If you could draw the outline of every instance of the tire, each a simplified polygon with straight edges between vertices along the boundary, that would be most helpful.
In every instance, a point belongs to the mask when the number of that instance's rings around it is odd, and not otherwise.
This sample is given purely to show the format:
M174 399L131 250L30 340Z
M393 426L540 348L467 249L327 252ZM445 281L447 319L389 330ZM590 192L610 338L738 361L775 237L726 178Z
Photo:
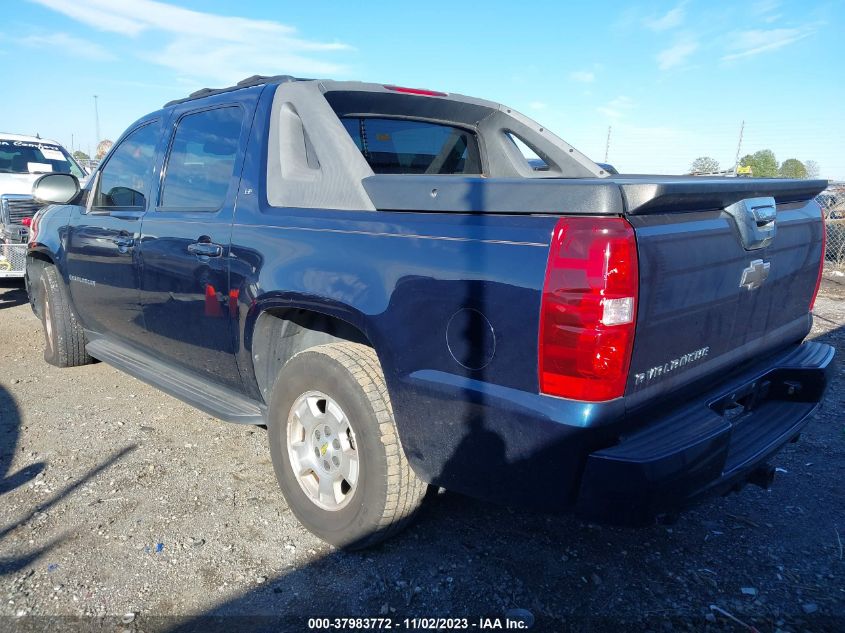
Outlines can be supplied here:
M56 268L51 265L44 265L41 269L39 277L36 283L40 297L40 313L46 341L44 356L45 361L55 366L63 368L86 365L94 362L93 358L85 352L86 341L83 329L72 307L66 288L60 279Z
M395 426L391 404L379 362L374 350L362 344L342 342L316 346L297 354L287 362L279 373L272 391L268 415L268 434L275 475L289 506L304 527L328 543L345 549L362 549L388 538L409 524L426 493L427 485L415 475L405 457ZM326 495L322 494L321 482L333 483L332 491Z

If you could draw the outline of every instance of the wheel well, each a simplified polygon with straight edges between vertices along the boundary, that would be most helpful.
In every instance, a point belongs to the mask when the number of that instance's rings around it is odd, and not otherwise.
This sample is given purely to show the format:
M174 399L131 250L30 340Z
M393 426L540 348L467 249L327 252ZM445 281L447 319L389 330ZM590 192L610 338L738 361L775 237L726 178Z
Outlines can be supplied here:
M264 401L268 401L276 376L283 366L296 354L314 346L329 343L344 341L359 343L372 347L371 343L359 329L345 321L322 313L300 309L267 310L259 316L252 336L252 359L257 382Z
M27 258L33 260L41 262L52 265L55 263L52 260L48 255L41 253L37 251L34 251L27 254Z
M38 283L39 272L32 278L28 272L26 283L31 305L35 314L38 318L42 318L41 299L41 289ZM48 255L35 251L27 254L27 267L43 267L49 265L54 265L54 263ZM34 287L28 284L35 283Z

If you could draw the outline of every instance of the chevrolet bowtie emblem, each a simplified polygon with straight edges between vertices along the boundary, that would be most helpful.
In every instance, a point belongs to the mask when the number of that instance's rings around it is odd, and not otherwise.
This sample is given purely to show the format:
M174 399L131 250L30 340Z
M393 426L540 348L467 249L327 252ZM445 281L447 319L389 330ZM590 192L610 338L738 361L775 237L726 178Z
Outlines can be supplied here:
M770 266L770 262L764 262L761 258L750 262L749 266L743 270L739 286L746 288L750 291L760 287L769 276Z

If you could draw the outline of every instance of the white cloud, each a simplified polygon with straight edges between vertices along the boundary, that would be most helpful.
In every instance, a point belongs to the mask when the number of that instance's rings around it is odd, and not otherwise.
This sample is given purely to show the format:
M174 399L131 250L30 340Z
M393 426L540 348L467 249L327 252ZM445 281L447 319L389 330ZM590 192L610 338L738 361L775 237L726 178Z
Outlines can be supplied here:
M274 74L281 73L327 75L342 73L342 64L321 59L320 54L349 50L349 46L336 42L320 42L301 38L294 27L274 21L217 15L183 8L155 0L75 0L69 3L62 0L30 0L99 30L122 35L138 40L147 35L169 37L165 45L145 46L139 42L139 48L147 50L141 56L148 60L185 74L227 82L232 82L253 74Z
M682 65L690 55L694 53L699 48L699 44L695 41L681 41L674 45L659 52L656 57L660 70L667 70Z
M816 30L812 25L796 28L786 28L763 30L748 30L733 34L731 38L731 43L727 46L729 52L720 59L725 62L735 61L782 48L814 34Z
M627 96L623 95L617 97L605 105L598 108L598 112L611 119L619 119L623 117L626 111L630 110L636 106L634 100Z
M775 13L781 5L780 0L759 0L751 5L751 13L755 16L760 18L767 23L772 23L778 20L782 17L782 13Z
M569 74L569 78L574 81L585 83L590 83L594 82L595 78L595 74L590 71L579 70L581 71L574 71Z
M133 36L143 30L144 26L138 22L120 15L118 11L103 10L97 6L98 2L82 0L78 2L68 3L63 0L30 0L36 3L60 12L72 18L102 30Z
M775 11L781 4L781 0L757 0L751 4L751 9L754 14L763 15Z
M659 32L678 27L683 23L685 15L685 6L687 2L683 1L663 15L655 17L655 16L648 17L642 20L643 24L652 31Z
M544 110L548 108L548 104L544 102L538 101L534 101L529 104L529 108L533 110Z
M36 48L43 52L48 51L52 54L68 55L94 61L106 61L116 58L111 52L99 44L63 33L53 33L49 34L32 35L16 39L16 43L29 48Z

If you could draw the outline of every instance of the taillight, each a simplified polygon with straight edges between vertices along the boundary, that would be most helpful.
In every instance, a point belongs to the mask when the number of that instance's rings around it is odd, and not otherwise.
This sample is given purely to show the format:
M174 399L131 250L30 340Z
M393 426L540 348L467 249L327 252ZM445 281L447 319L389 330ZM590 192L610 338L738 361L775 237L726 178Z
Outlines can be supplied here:
M819 267L816 284L810 301L809 310L812 311L819 291L824 269L826 250L826 227L823 209L821 212L821 229L822 233L821 250L821 254Z
M449 95L444 92L423 89L404 87L392 85L384 85L383 87L389 90L396 92L415 95L428 96L433 96L444 97Z
M28 243L31 243L35 241L38 232L38 228L40 219L40 210L30 219L28 218L30 221L28 225L24 222L24 225L29 227Z
M538 365L540 390L544 394L586 401L604 401L622 396L626 385L634 339L638 290L638 262L635 235L629 223L621 218L577 217L558 220L553 233L541 304Z

